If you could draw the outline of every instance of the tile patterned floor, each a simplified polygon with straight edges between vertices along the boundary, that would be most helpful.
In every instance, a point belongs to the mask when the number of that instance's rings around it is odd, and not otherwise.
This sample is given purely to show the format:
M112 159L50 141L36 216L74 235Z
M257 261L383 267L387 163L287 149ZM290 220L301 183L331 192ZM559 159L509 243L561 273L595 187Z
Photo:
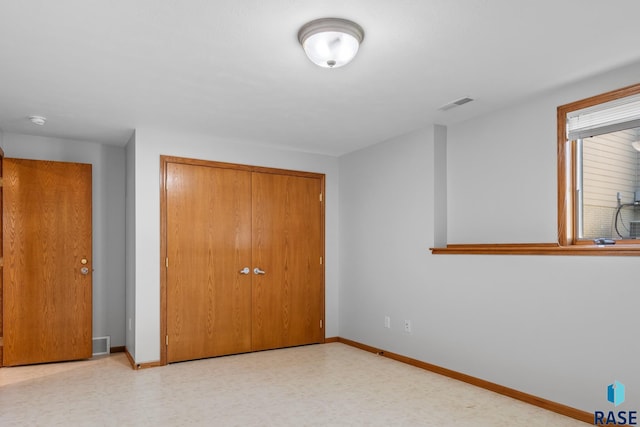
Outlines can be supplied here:
M0 426L313 426L485 426L489 427L514 426L584 427L584 423L463 383L338 343L333 343L179 363L163 367L133 371L123 353L86 361L47 365L0 369Z

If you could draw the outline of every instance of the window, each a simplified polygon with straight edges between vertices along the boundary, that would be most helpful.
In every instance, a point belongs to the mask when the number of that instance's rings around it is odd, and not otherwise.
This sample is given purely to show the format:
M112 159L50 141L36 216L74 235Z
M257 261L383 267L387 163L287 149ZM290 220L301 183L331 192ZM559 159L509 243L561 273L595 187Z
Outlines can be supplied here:
M640 84L558 107L558 221L560 245L593 244L595 239L604 239L621 244L640 244L640 132Z

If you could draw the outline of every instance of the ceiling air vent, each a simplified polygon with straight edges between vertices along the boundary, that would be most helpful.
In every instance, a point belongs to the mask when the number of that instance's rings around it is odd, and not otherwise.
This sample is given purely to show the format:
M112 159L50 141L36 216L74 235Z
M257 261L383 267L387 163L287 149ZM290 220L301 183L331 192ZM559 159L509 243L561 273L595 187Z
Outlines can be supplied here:
M461 98L446 104L439 108L438 110L442 111L446 111L459 106L463 105L472 101L473 101L473 99L468 97L464 97L462 98Z

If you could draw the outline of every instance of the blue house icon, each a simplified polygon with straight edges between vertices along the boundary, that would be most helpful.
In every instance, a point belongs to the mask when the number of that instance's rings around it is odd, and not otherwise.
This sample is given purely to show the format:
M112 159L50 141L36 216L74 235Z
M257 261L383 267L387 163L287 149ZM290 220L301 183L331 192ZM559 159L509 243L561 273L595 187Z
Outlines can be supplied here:
M607 400L615 405L616 407L624 402L625 398L625 385L616 380L614 383L609 385L607 391Z

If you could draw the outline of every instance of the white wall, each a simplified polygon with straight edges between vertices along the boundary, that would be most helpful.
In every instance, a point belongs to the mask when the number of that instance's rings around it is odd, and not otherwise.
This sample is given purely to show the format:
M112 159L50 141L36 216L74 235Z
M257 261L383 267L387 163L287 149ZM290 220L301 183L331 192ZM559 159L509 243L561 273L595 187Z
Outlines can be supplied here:
M137 363L156 362L160 357L160 203L160 155L168 155L322 173L326 174L326 239L325 243L326 253L325 273L326 303L325 335L329 337L338 335L338 235L337 231L338 201L338 161L334 157L271 149L243 142L209 136L167 131L142 127L136 130L135 147L135 283L127 283L128 289L135 285L135 352L134 357Z
M448 127L448 156L452 159L448 164L448 243L474 243L557 242L557 137L556 110L558 106L640 82L640 64L635 64L595 78L579 82L570 86L556 89L523 103L492 114Z
M111 336L111 346L125 346L124 302L125 298L124 254L125 224L124 218L125 200L124 196L125 174L125 153L123 148L89 142L4 133L2 146L6 157L86 163L92 164L93 185L92 189L93 219L93 336Z
M432 128L343 156L340 161L340 336L410 356L422 346L417 340L426 326L439 323L430 311L441 304L429 296L427 285L433 272L428 249L434 242L434 211L433 207L434 189L434 134ZM402 323L404 319L412 320L415 331L413 336L402 334ZM391 329L384 329L384 316L391 316Z
M627 385L627 403L617 409L637 410L640 406L640 386L637 363L640 345L637 335L639 290L637 278L638 258L629 257L433 255L427 250L435 242L434 215L442 207L434 206L434 163L439 160L434 127L343 156L340 160L340 336L458 371L586 411L609 409L605 387L617 379ZM447 128L447 215L449 243L532 242L556 242L556 106L637 82L640 66L636 65L587 81L556 90L518 106ZM413 334L403 333L403 319L411 319ZM392 329L384 329L384 315L391 316ZM525 118L533 123L525 127Z
M125 227L126 233L125 251L126 261L125 267L126 287L125 313L126 341L126 348L130 355L134 356L136 348L135 343L135 318L136 314L135 299L135 274L136 270L135 257L136 249L135 230L136 219L135 202L135 177L136 141L134 133L126 145L126 179L125 194L126 206L125 213L126 223Z

